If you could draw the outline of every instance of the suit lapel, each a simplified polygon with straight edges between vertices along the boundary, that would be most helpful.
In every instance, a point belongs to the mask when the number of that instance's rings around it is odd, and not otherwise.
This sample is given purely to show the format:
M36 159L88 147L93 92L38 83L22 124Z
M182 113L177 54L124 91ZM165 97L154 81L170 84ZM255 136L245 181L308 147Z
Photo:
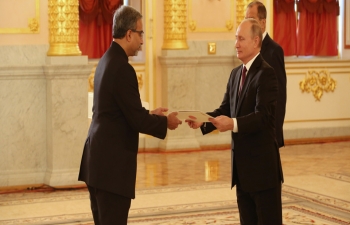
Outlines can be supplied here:
M242 65L241 68L237 70L235 78L233 81L233 86L232 84L233 90L232 88L233 92L233 101L234 105L233 107L235 110L234 115L237 115L236 110L238 103L239 94L238 96L240 81L240 80L242 72Z
M261 54L259 54L254 61L251 66L249 70L245 81L238 99L237 109L236 112L236 116L238 113L244 98L245 94L249 88L250 84L261 65L262 59L262 58Z

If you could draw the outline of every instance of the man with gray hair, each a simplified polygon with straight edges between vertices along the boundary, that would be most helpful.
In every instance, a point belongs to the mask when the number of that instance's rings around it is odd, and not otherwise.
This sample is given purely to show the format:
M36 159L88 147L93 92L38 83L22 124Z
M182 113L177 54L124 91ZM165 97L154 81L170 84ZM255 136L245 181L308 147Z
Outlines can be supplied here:
M121 6L114 14L112 31L113 41L110 47L101 58L97 66L94 79L93 117L85 144L78 179L85 182L89 190L92 214L96 225L126 225L131 201L135 196L138 144L139 133L143 133L164 139L167 133L167 129L176 129L181 122L177 117L177 112L170 113L167 117L162 114L169 109L160 107L150 112L142 107L135 70L128 62L128 57L137 55L143 43L142 16L138 11L129 6Z
M261 27L255 19L248 18L242 21L236 32L236 46L237 57L243 64L233 69L227 84L223 100L220 106L212 112L207 113L213 117L209 119L210 123L202 123L186 120L190 127L195 129L200 127L203 134L209 133L216 129L221 132L230 131L232 138L232 188L236 186L237 201L240 215L240 221L242 225L282 225L281 186L282 170L278 146L275 134L275 112L277 101L278 85L274 70L263 58L260 53L262 41L262 32Z

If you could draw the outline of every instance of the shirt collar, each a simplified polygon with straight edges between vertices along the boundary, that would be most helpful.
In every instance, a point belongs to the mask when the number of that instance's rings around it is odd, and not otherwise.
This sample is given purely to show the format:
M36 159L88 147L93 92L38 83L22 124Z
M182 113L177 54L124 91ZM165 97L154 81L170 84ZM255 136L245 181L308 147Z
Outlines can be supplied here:
M259 51L246 65L242 64L246 67L247 71L248 72L252 64L256 58L260 53Z
M263 41L266 36L267 34L267 31L265 31L262 35L262 39Z

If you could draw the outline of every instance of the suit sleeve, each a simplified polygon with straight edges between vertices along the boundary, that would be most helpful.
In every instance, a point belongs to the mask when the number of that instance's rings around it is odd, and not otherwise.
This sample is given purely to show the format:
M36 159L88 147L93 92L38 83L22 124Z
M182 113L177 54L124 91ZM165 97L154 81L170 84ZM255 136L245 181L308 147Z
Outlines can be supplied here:
M115 93L114 97L118 104L117 104L125 117L126 117L127 123L135 130L141 133L152 135L159 138L165 138L167 131L167 117L150 114L142 105L138 88L138 84L136 74L134 70L131 65L126 64L120 68L116 77L115 84Z

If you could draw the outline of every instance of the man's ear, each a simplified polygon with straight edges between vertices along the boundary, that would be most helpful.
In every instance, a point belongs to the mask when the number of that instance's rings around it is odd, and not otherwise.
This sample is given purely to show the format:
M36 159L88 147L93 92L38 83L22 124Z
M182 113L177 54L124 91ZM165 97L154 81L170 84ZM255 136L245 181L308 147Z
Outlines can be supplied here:
M254 41L254 48L257 48L259 46L259 42L260 40L259 36L255 36Z
M128 30L126 33L125 37L127 41L130 41L131 39L131 30Z

